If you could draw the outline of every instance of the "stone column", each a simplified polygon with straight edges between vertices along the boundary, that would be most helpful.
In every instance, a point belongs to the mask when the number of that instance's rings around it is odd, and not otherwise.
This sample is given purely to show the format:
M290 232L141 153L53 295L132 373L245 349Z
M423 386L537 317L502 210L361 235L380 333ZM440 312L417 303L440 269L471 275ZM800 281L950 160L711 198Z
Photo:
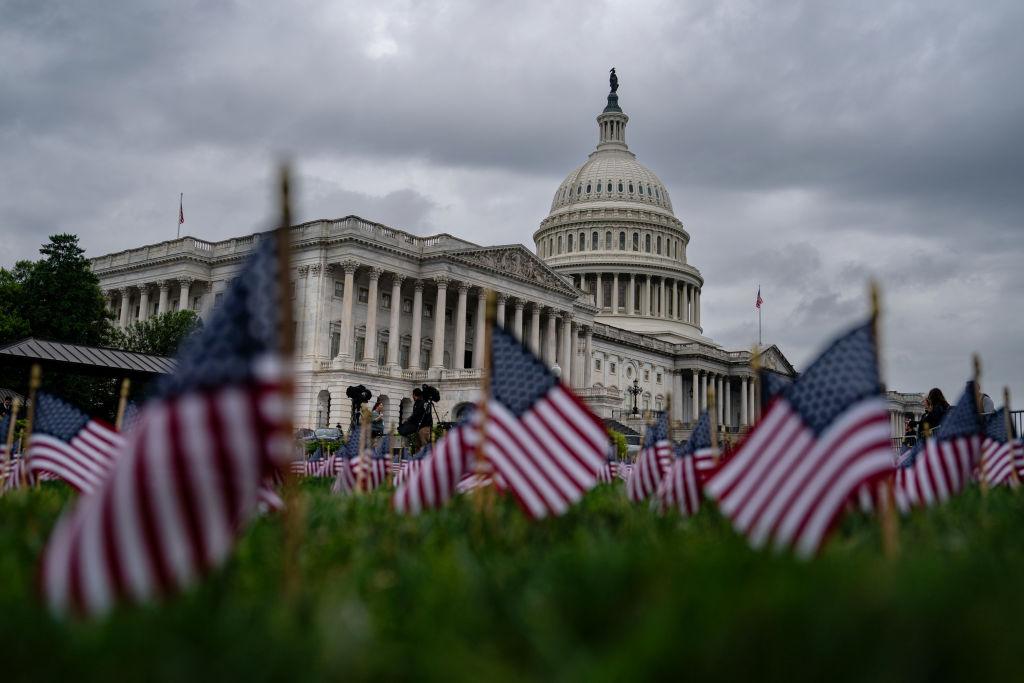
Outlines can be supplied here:
M329 327L324 325L324 316L327 305L325 298L326 280L331 277L332 266L321 263L315 263L310 266L309 273L313 300L312 311L312 319L308 333L309 343L308 353L319 362L327 355L323 350L325 343L329 353L330 343L330 336ZM333 294L333 281L330 290L326 295L327 301Z
M557 322L557 314L554 310L549 309L547 315L547 331L546 348L544 360L549 366L553 366L556 362L556 342L557 332L556 328Z
M188 310L190 306L190 287L192 282L192 278L183 278L179 280L180 291L179 296L179 311Z
M674 421L681 422L683 419L684 412L683 405L683 394L682 373L676 369L672 374L673 389L672 392L672 409L671 416Z
M467 302L467 298L469 286L465 283L460 283L458 287L458 297L456 315L455 341L452 360L453 369L464 369L465 365L466 316Z
M756 389L757 385L756 378L749 383L749 389L748 408L749 412L748 419L748 424L751 426L755 424L757 418L756 411Z
M157 315L161 315L169 311L168 305L170 284L168 281L161 281L158 283L159 287L159 293Z
M536 303L532 305L531 325L530 344L530 348L533 353L539 357L541 356L540 339L540 308Z
M727 427L731 425L731 380L727 377L724 381L724 411L723 422Z
M525 306L525 302L521 299L517 299L514 304L514 325L513 329L515 337L519 340L523 342L523 310Z
M639 315L646 317L649 313L650 291L649 287L650 283L650 276L645 276L641 286Z
M379 268L371 268L369 272L369 282L366 323L366 337L364 345L364 355L363 360L371 364L376 364L377 327L376 322L379 278L383 271Z
M661 282L661 296L659 313L659 317L663 319L668 319L669 317L668 313L667 286L667 282L666 278L662 277Z
M584 370L584 388L591 388L593 385L593 346L592 342L593 336L593 332L591 327L587 327L584 332L585 344L585 348L583 364Z
M724 424L724 383L722 375L717 375L715 380L716 392L716 408L717 424Z
M401 287L404 277L396 272L392 277L391 308L389 324L389 332L387 356L387 365L391 367L398 368L400 337Z
M699 327L701 324L701 312L700 307L701 293L699 289L695 288L694 296L695 298L695 325Z
M421 369L420 358L421 349L422 315L422 302L424 285L422 280L416 280L414 284L414 293L412 318L411 341L409 364L410 369Z
M473 367L478 369L484 367L485 348L484 348L486 325L486 292L482 287L477 289L477 301L476 328L474 342Z
M572 316L568 313L564 313L562 319L562 345L559 363L561 370L561 379L567 386L571 386L572 382L571 372L572 336Z
M630 279L628 289L627 301L625 311L627 315L635 315L635 274L630 273Z
M445 314L447 291L449 280L446 276L437 276L435 280L437 291L436 301L434 311L434 334L430 369L440 372L443 368L443 359L445 328Z
M130 289L126 287L122 287L119 291L121 296L119 318L119 325L122 330L128 327L129 314Z
M673 297L672 295L673 308L672 312L674 320L681 320L680 297L679 284L678 280L673 280Z
M503 328L505 327L505 317L506 295L499 293L497 296L496 319L497 325Z
M140 310L138 319L140 323L148 320L149 298L149 284L143 284L140 288Z
M741 380L740 411L740 426L744 427L748 425L748 379L744 376Z
M613 315L617 315L619 306L619 285L618 272L613 273L613 283L611 295L611 311Z
M691 412L693 421L697 420L699 416L699 379L697 370L692 370L692 384L691 389L692 403Z
M595 286L596 290L595 295L595 302L599 312L603 309L603 291L602 274L598 272L595 276L596 280Z
M707 410L708 406L707 398L707 384L708 376L707 372L703 371L701 373L701 410Z
M340 326L340 333L338 359L351 359L352 355L353 323L352 313L354 294L354 275L358 266L356 261L350 260L343 263L342 267L344 271L342 311Z

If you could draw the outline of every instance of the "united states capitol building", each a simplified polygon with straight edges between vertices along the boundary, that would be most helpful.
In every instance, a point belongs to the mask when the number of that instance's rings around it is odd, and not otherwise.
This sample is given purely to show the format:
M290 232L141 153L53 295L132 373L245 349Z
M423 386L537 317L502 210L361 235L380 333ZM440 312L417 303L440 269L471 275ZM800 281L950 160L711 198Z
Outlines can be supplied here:
M598 145L585 161L570 172L555 191L550 210L534 234L534 251L520 245L479 245L449 234L419 236L355 216L311 221L292 227L293 258L292 293L295 309L298 372L296 425L310 427L348 423L350 407L344 391L349 385L364 384L384 399L392 427L409 411L411 389L425 382L438 386L443 399L437 407L442 420L452 420L478 397L483 359L485 291L497 291L497 319L554 368L599 415L639 428L631 409L669 409L675 438L684 437L711 397L720 422L733 432L751 425L758 403L750 350L726 350L703 332L701 303L704 279L687 255L691 235L675 213L667 187L628 149L626 131L629 118L620 107L615 84L598 119ZM217 305L259 236L249 235L215 242L186 237L94 258L91 262L121 327L162 312L189 307L205 317ZM789 377L795 370L775 345L759 354L762 366ZM897 415L894 408L894 434L900 434Z

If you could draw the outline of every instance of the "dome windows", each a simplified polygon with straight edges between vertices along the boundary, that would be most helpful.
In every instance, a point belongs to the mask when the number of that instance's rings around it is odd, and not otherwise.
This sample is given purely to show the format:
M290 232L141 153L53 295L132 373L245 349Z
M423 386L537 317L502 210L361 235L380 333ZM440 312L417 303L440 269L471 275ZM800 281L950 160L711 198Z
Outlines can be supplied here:
M586 187L586 193L589 194L590 194L592 190L592 186L589 182Z
M573 240L574 236L570 233L567 237L567 253L572 253L573 249Z
M634 232L632 236L632 249L635 253L639 251L639 233Z
M618 249L625 252L626 246L625 239L626 241L626 235L624 231L619 232L619 244Z
M621 193L623 192L623 184L621 180L620 180L618 184L618 192Z
M563 239L561 235L560 234L557 238L557 250L558 254L562 254L563 244Z
M593 250L599 250L599 234L596 230L592 233L591 248Z
M612 249L612 231L607 231L605 237L605 249L610 250Z
M578 246L578 251L583 251L586 247L586 237L584 232L579 233Z
M633 194L634 192L634 187L632 182L631 181L628 185L628 190L630 194Z
M650 254L651 250L651 236L649 233L645 235L645 252Z
M607 183L606 189L608 193L612 192L612 184L610 180Z
M660 235L656 239L656 253L659 255L663 254L662 253L662 240Z

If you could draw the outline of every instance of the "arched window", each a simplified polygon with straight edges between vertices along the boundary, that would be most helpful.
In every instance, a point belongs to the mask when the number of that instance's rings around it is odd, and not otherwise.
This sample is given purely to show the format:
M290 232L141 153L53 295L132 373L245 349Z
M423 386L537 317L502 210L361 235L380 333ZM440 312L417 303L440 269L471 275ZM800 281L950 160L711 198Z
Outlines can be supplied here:
M647 192L648 196L652 196L651 186L649 184L647 187Z
M563 245L562 241L562 237L560 234L557 238L557 250L558 254L561 254L562 252Z
M644 188L642 184L641 183L638 187L639 194L643 195L644 193Z
M621 193L623 192L623 184L621 180L620 180L618 184L618 192Z
M596 186L596 192L599 193L602 191L602 183L600 182L598 182Z
M591 187L592 187L590 183L588 183L586 187L586 191L589 195L591 192Z
M625 251L626 247L626 243L625 242L626 236L624 231L619 233L619 250Z
M656 198L660 200L660 192L659 188L655 187L655 192Z
M649 233L645 235L645 252L650 254L651 250L651 236Z
M567 237L567 253L571 253L573 250L573 234L570 233Z
M660 236L659 235L656 239L656 253L661 256L662 250L662 241Z
M599 233L595 230L592 234L591 247L594 251L599 249Z
M634 231L632 240L633 244L633 251L639 251L639 233L635 232Z
M577 195L579 196L582 192L582 184L578 186L577 191Z
M630 194L634 193L634 187L632 182L631 181L628 185L628 190Z
M612 184L610 180L607 182L607 186L606 188L607 192L611 192L612 190Z
M577 243L578 245L578 250L581 251L585 250L586 246L586 237L584 232L579 233L579 238Z
M611 231L607 231L605 238L605 249L610 250L612 249L612 235Z

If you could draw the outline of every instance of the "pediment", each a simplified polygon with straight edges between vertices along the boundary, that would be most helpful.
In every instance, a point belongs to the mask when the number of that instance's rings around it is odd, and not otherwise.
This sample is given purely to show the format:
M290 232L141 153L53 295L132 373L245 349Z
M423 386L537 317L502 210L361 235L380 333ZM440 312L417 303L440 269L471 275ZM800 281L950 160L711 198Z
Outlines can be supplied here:
M794 368L778 348L775 344L761 352L759 359L761 367L788 377L795 377L797 373Z
M446 253L445 255L466 264L558 291L570 296L579 294L571 283L548 267L544 262L526 248L519 245L466 250Z

